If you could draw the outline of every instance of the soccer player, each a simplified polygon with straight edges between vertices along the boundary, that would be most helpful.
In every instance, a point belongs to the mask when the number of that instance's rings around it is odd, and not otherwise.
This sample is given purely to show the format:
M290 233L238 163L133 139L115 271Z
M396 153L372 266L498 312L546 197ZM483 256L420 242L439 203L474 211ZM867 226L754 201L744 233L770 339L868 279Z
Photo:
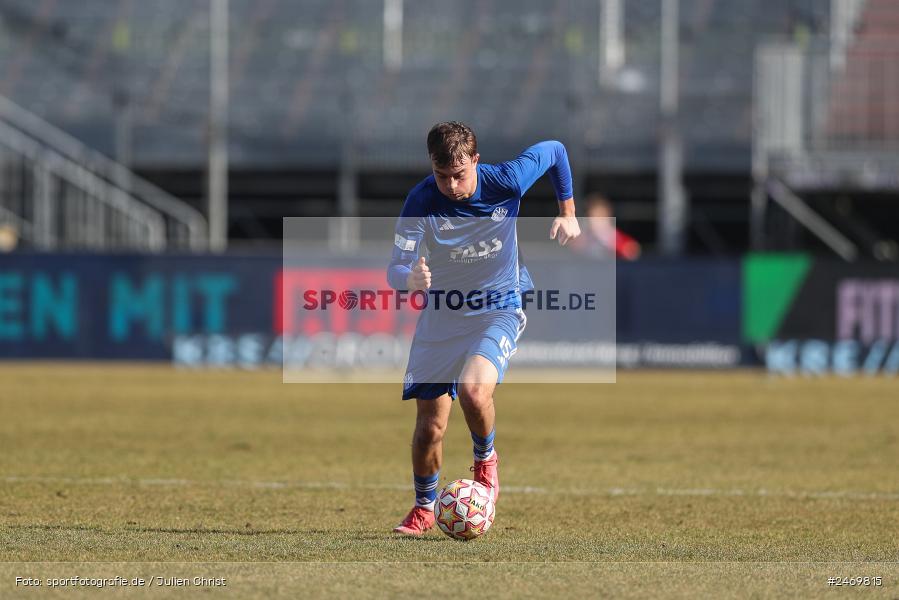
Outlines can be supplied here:
M526 321L521 305L521 293L533 288L527 270L520 264L515 223L522 195L548 170L557 197L560 215L553 220L548 236L563 245L581 234L575 215L571 173L565 147L557 141L544 141L528 148L514 160L496 165L480 164L475 133L459 121L436 124L426 137L433 172L409 192L395 230L395 245L386 278L393 289L427 294L427 306L419 316L404 380L403 400L416 398L417 415L412 444L412 462L416 504L393 532L419 537L435 524L434 508L442 458L442 443L453 399L458 398L474 443L474 479L487 487L495 501L499 495L498 457L494 447L495 428L494 389L501 382Z

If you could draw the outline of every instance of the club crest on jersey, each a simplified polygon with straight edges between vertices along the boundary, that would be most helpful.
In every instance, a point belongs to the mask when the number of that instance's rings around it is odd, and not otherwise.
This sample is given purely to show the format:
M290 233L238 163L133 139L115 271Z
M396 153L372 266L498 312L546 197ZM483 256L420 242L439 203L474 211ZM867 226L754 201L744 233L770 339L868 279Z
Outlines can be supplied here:
M498 222L505 218L508 212L508 209L501 207L496 207L491 216L491 219Z

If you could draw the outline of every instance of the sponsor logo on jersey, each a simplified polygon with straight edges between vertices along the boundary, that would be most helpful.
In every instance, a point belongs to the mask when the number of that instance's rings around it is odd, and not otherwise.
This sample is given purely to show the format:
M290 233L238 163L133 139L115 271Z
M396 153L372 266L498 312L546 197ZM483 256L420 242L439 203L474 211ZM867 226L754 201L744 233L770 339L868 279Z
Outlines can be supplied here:
M496 237L488 241L479 241L474 243L456 247L450 251L450 260L456 262L475 262L481 260L495 257L503 247L502 241Z
M403 388L406 389L410 388L413 385L414 381L413 376L411 372L407 372L404 377L403 384Z
M448 217L440 217L445 221L438 227L439 231L443 231L454 230L455 228L451 222Z
M415 247L415 240L405 238L399 234L395 234L395 246L404 251L414 251Z
M491 219L498 222L505 218L508 212L508 209L501 207L496 207L491 216Z

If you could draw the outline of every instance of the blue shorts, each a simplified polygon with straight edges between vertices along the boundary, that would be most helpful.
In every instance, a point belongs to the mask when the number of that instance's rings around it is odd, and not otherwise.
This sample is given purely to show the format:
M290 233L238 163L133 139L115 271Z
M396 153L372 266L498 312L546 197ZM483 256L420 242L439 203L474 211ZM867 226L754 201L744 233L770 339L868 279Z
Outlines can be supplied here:
M511 358L517 352L517 342L526 325L526 317L521 309L509 310L499 310L477 315L461 317L453 336L440 341L425 341L418 335L413 339L403 385L403 400L415 398L422 399L434 399L446 393L456 399L458 378L466 361L470 356L479 355L488 359L496 368L498 375L497 383L501 383Z

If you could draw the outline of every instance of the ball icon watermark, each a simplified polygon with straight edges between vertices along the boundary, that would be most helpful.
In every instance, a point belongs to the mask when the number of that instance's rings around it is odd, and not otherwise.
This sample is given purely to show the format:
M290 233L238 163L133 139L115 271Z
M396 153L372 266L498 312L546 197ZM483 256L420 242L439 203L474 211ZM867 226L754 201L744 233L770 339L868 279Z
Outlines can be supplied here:
M350 310L356 307L358 303L358 297L356 293L352 291L346 290L340 294L338 298L338 302L341 307L346 310Z

